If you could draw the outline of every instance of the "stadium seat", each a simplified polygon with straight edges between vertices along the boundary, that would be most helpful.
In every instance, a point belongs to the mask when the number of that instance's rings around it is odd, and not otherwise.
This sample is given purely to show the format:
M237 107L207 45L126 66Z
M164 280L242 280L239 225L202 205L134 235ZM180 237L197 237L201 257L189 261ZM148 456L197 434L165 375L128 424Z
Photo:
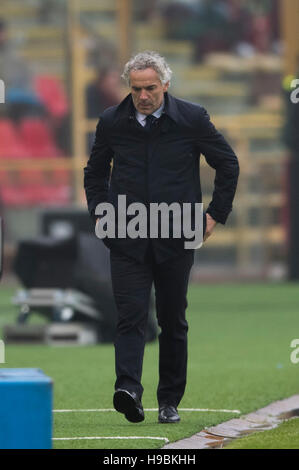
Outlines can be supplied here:
M3 185L1 188L1 195L2 199L6 206L21 206L27 203L27 199L26 196L23 191L19 191L16 187L10 184L6 184L8 185Z
M54 140L52 133L48 125L42 120L38 118L28 118L23 119L20 125L20 134L25 145L29 153L31 158L48 158L61 156L61 152L57 147Z
M49 186L41 184L31 185L22 185L17 187L11 184L1 186L1 197L7 206L27 207L31 205L46 205L50 203L57 205L65 205L70 203L71 197L71 193L70 188L63 186L56 187L54 186Z
M0 185L2 185L2 184L7 182L8 178L8 172L5 170L1 170L0 173Z
M52 180L55 184L64 185L70 185L71 183L71 173L69 169L53 169L52 173L51 171Z
M33 205L53 204L58 205L69 204L71 197L70 175L69 171L64 169L58 170L45 171L41 169L25 168L27 169L20 169L13 174L8 170L0 172L0 193L2 201L8 206L19 206L21 207Z
M43 170L39 169L25 168L27 169L20 169L18 175L19 173L19 183L25 185L30 185L41 184L39 183L45 184L45 182L46 178L45 178Z
M53 117L60 118L64 117L68 111L69 107L67 97L62 85L61 81L55 77L47 76L38 76L35 81L35 91L40 100L44 105L48 111Z
M21 139L17 129L14 124L10 119L0 119L0 158L24 158L28 156L27 150L24 144Z

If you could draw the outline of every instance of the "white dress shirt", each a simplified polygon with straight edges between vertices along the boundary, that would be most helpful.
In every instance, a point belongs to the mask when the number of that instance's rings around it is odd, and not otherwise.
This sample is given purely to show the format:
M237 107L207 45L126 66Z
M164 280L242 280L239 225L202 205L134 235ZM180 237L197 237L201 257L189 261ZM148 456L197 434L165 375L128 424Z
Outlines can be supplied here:
M146 119L147 115L145 115L136 110L136 118L140 124L144 127L146 124ZM152 113L151 114L155 117L159 119L163 111L164 105L164 101L161 106L155 111Z

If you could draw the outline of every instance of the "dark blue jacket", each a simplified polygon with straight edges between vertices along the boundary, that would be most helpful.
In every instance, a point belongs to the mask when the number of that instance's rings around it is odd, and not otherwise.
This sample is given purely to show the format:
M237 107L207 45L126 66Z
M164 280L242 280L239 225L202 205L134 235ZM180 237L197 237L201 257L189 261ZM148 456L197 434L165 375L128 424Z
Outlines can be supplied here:
M147 206L152 202L169 204L173 202L188 203L202 202L199 167L200 154L204 155L208 164L216 170L212 200L206 211L218 222L225 224L232 207L239 174L238 159L230 146L210 121L208 113L202 106L177 98L165 92L164 97L165 106L161 116L150 131L146 131L136 119L131 93L118 105L106 109L100 117L96 130L96 134L90 157L84 170L84 186L90 215L95 220L95 207L102 202L110 202L117 208L117 195L126 195L127 206L133 202L142 202ZM151 242L157 262L161 262L184 251L184 238L156 239L128 238L104 238L104 244L138 260L143 261L149 242Z

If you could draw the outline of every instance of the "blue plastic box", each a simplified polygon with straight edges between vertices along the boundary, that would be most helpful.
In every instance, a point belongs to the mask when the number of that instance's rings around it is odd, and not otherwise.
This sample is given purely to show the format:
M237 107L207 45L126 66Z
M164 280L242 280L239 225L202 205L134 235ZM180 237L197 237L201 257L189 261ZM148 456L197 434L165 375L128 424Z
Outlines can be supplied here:
M28 368L22 369L8 369L0 368L0 449L48 449L52 448L52 392L53 384L52 379L48 377L39 369Z

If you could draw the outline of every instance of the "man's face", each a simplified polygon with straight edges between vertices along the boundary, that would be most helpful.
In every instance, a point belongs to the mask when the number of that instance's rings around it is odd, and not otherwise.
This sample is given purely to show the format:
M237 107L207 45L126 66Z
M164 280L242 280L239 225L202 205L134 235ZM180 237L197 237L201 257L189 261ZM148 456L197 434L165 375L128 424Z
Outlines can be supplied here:
M166 92L169 86L169 81L164 86L161 82L159 76L156 71L151 68L149 68L142 70L130 71L130 85L133 102L136 109L141 113L147 115L151 114L161 106L164 96L164 92Z

